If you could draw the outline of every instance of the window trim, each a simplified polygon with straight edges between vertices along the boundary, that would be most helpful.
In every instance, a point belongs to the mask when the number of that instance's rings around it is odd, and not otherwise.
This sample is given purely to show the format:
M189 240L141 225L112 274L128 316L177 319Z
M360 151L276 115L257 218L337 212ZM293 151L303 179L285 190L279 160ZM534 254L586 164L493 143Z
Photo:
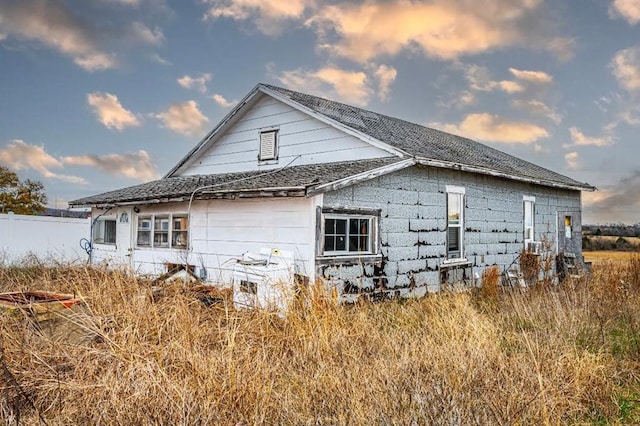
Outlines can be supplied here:
M93 244L110 245L115 246L117 237L117 219L114 217L107 217L103 218L99 218L94 222L91 236ZM113 222L113 242L109 241L105 243L106 237L106 232L107 230L105 222ZM99 228L100 224L102 224L102 237L100 241L96 237L96 232Z
M323 259L338 258L343 261L349 261L349 259L377 258L381 256L380 253L379 230L380 222L380 209L342 208L324 207L317 207L317 246L317 257ZM349 219L366 219L369 221L368 230L368 244L369 250L365 251L353 251L343 250L325 251L325 223L326 219L343 219L347 220L346 238L348 239L348 224ZM348 249L348 241L347 239L346 246Z
M523 240L525 249L527 248L529 243L533 243L536 242L535 235L535 197L524 195L523 198ZM528 235L527 218L527 204L531 204L531 230L530 235Z
M135 243L135 247L142 249L159 249L186 250L189 246L189 216L185 213L158 213L156 214L140 214L136 216ZM178 218L182 218L186 219L185 224L186 226L184 230L178 230L174 229L174 220ZM174 231L186 235L184 245L175 245ZM167 233L167 244L157 244L155 241L156 233ZM156 221L168 219L168 230L156 230ZM140 232L147 232L149 244L140 244ZM149 221L149 228L140 229L140 225L143 220Z
M466 188L452 185L446 185L445 217L446 221L446 232L445 239L446 237L445 248L446 258L442 263L460 263L468 261L465 256L464 243L465 240L464 235L465 207L465 189ZM449 195L458 195L460 202L460 213L459 224L452 226L449 222ZM450 257L449 240L449 231L450 227L458 228L459 250L455 252L460 254L456 257Z
M258 160L260 163L264 163L268 162L273 163L278 161L279 151L279 128L265 128L259 130L258 145ZM263 135L269 134L273 133L274 137L273 144L273 156L263 156Z

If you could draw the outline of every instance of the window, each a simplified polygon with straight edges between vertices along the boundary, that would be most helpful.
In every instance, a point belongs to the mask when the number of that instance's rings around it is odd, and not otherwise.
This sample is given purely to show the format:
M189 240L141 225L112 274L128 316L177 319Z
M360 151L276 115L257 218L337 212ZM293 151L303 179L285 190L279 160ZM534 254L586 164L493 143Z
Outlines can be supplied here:
M361 214L325 214L323 219L324 235L322 253L332 255L355 254L374 254L376 250L376 246L374 238L377 221L377 217L371 215Z
M182 248L187 248L187 238L188 234L187 225L187 216L173 216L172 239L171 247Z
M565 230L565 238L570 239L572 238L573 229L572 228L572 217L570 216L565 216L564 220Z
M151 246L151 229L152 219L149 217L138 217L137 246Z
M154 220L154 227L153 236L154 234L153 243L154 247L169 247L169 216L156 216Z
M137 246L141 247L178 248L186 248L188 241L188 219L186 215L179 215L160 215L138 216L137 227Z
M93 239L94 243L105 244L116 244L116 220L112 219L100 219L95 222L93 230Z
M464 188L459 187L447 186L446 190L447 194L447 240L446 244L447 252L447 259L462 259L464 252L463 248L464 238Z
M259 161L276 160L278 157L278 130L273 129L271 130L261 131L259 139L259 154L258 159Z
M535 197L525 196L523 198L523 204L524 216L523 220L524 224L524 236L525 248L530 243L535 241Z

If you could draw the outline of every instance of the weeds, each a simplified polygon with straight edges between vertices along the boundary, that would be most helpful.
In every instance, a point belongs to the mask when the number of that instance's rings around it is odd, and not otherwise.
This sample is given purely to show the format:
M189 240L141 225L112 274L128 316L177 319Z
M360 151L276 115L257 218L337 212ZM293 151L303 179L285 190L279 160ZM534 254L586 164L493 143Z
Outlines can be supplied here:
M91 318L108 319L109 327L101 327L102 321L87 321L88 327L102 339L90 345L76 345L47 338L16 316L0 314L6 368L34 404L20 404L20 423L40 424L40 415L49 424L446 424L634 423L640 417L636 391L640 386L638 340L640 317L640 262L637 258L621 267L596 266L591 281L533 288L528 291L508 290L489 285L483 293L443 293L401 303L393 301L342 306L320 286L307 287L285 320L267 312L234 310L229 300L207 307L180 285L165 289L163 298L151 298L151 283L119 272L73 267L48 268L37 263L0 269L0 290L36 289L81 294L87 301ZM0 388L0 400L12 401L18 397L5 380ZM482 283L490 284L495 274L488 269Z

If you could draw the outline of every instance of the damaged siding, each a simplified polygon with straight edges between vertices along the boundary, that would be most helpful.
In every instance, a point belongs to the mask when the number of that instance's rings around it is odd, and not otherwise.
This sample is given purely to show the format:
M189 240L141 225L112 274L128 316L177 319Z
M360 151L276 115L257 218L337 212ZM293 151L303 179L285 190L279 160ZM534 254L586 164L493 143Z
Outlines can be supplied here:
M395 296L420 296L440 289L439 279L440 267L446 258L446 186L451 185L465 188L464 255L479 276L487 266L497 265L502 269L509 266L522 249L524 244L523 195L535 197L535 241L548 241L551 248L556 248L558 211L580 211L580 191L564 190L506 180L490 176L429 167L415 166L356 185L324 194L324 207L347 207L381 209L380 224L381 262L354 262L342 265L337 257L331 262L318 262L318 274L344 294L369 292L377 288ZM579 233L580 222L576 219L573 232Z

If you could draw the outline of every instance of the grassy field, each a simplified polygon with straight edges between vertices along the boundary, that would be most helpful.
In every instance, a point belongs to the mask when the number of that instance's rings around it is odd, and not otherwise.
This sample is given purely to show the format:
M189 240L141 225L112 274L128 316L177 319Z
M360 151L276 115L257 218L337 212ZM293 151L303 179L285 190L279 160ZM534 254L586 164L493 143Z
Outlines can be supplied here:
M628 262L632 258L638 256L638 254L634 252L614 251L609 250L605 251L597 251L583 252L585 260L596 263L600 263L609 261L620 262Z
M41 289L82 294L92 312L74 318L89 334L100 337L91 344L74 344L45 337L23 315L0 314L1 362L0 413L8 424L230 424L332 424L640 424L640 256L624 262L596 264L590 281L567 283L558 287L508 291L489 286L482 292L443 293L416 300L337 306L331 296L313 287L304 302L296 305L285 320L265 312L238 312L225 302L208 307L181 286L167 288L163 297L150 298L150 283L121 273L75 267L50 269L37 265L0 269L0 290Z

